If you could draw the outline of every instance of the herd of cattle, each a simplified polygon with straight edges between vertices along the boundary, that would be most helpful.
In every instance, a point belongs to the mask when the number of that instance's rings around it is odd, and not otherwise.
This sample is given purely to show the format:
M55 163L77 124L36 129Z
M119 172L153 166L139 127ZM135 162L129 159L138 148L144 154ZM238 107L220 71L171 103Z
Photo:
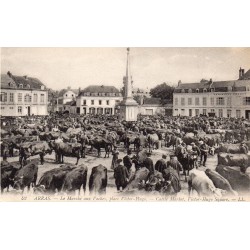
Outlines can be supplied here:
M12 190L22 191L27 188L33 187L33 192L37 194L53 194L59 192L72 192L83 189L85 194L87 183L88 183L90 193L105 194L108 183L108 166L98 165L92 168L88 179L88 164L78 164L79 158L86 158L95 148L97 152L96 156L101 158L101 150L105 152L105 157L109 157L114 147L121 146L127 149L132 148L135 154L133 162L136 166L136 171L131 174L124 191L128 193L141 192L156 192L164 194L177 194L181 189L181 181L178 177L175 169L169 168L161 172L154 170L154 174L142 164L146 156L145 152L152 152L156 149L167 147L174 150L180 144L184 144L187 149L193 144L199 146L201 141L207 144L211 155L217 154L218 164L214 169L208 168L204 171L195 168L188 153L183 169L188 171L188 191L196 190L199 195L214 196L249 194L250 190L250 175L248 171L250 164L250 156L247 151L250 146L250 124L247 120L235 119L198 117L194 118L184 117L165 117L161 116L147 117L142 117L136 122L119 122L115 116L86 116L68 115L60 116L55 114L45 117L32 117L9 119L2 120L1 129L1 155L3 159L1 163L1 192L8 192L11 185ZM44 156L55 151L55 162L61 166L45 172L37 182L39 166L38 161L30 158L35 155L40 155L40 163L44 165ZM76 157L76 165L64 163L64 157ZM7 158L19 155L19 162L9 162Z

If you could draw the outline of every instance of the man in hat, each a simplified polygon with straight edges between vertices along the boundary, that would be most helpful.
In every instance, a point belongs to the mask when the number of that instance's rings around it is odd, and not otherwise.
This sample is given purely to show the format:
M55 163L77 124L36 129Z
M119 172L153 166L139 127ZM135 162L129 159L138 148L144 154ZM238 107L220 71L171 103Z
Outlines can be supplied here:
M201 152L200 159L202 165L202 159L203 161L203 166L206 166L207 157L209 149L208 145L203 141L201 141L200 144L201 144L200 149Z
M143 166L147 168L150 172L150 174L154 174L155 168L154 170L154 165L153 160L149 157L151 156L151 152L147 152L147 156L144 160L143 162Z
M129 175L129 173L126 167L121 164L123 160L119 159L117 161L118 166L116 168L115 166L114 173L115 182L117 189L117 191L120 191L120 188L122 188L122 190L127 186Z
M111 169L115 169L117 167L117 163L119 152L119 151L116 146L114 146L114 150L112 151L113 159L112 157Z
M129 149L128 148L127 154L123 159L123 163L124 165L127 169L129 173L131 172L131 168L133 163L132 162L132 151Z
M176 170L177 173L180 180L180 171L183 171L183 168L181 164L178 160L176 156L174 155L170 155L170 161L167 162L167 168L170 167L171 167Z
M155 165L155 170L159 172L163 173L163 172L167 167L166 160L167 156L164 154L163 154L161 159L158 160Z

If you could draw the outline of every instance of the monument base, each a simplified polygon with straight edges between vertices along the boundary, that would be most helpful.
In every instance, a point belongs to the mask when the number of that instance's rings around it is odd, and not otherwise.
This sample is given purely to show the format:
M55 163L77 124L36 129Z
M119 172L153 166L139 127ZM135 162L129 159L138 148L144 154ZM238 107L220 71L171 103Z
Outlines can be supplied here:
M120 107L120 120L131 121L137 121L138 111L138 106L137 102L133 99L132 98L130 99L126 99L121 102Z

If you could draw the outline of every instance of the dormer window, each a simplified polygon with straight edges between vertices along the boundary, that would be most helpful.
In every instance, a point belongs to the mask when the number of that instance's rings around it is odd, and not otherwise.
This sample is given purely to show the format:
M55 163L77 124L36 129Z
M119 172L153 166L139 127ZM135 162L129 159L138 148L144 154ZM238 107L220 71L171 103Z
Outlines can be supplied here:
M44 90L44 86L42 84L41 89L42 90Z
M19 84L19 88L23 88L23 84Z
M207 91L206 87L205 89L204 87L203 92L206 93Z
M211 87L210 92L214 92L214 88L212 88Z
M30 88L30 84L27 84L27 88Z
M188 93L192 93L192 89L188 89Z
M185 93L185 90L183 89L182 88L181 93Z
M232 91L232 86L229 86L228 89L228 91Z
M197 93L199 93L199 89L197 87L196 92Z

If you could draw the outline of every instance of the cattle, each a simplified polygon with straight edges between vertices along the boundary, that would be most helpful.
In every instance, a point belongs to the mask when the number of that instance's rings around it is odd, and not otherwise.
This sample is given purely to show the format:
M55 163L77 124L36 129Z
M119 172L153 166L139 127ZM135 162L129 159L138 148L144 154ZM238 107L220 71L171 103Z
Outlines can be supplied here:
M96 149L97 149L98 153L98 157L102 156L101 155L101 148L104 148L105 150L105 154L104 158L109 157L109 155L111 151L112 147L112 143L106 139L102 137L97 137L93 139L91 139L89 140L89 144Z
M107 168L104 166L100 164L100 165L93 167L91 173L89 180L89 188L90 194L93 194L93 192L96 194L103 195L101 194L106 194L107 180L108 180L107 173Z
M217 188L221 189L226 190L228 195L233 195L233 196L237 195L237 192L234 191L231 186L227 179L226 179L217 172L213 170L209 169L206 169L205 173L212 181L216 188Z
M50 147L54 149L55 151L56 156L56 160L60 163L64 163L64 156L71 157L75 157L77 158L76 165L77 165L81 156L82 146L80 143L73 143L55 142L53 141L49 143Z
M203 196L207 197L211 196L216 197L222 197L222 194L224 194L227 192L215 187L211 179L206 175L204 171L194 169L190 171L190 174L188 178L188 191L190 196L191 191L194 190L198 193L199 196Z
M234 166L240 166L238 167L244 166L246 167L250 165L250 155L240 154L235 154L219 153L218 156L218 163L219 165Z
M13 188L14 184L14 178L16 174L19 169L19 167L15 165L17 164L10 163L6 161L2 161L1 164L1 190L2 194L3 192L6 187L8 192L11 185Z
M42 191L46 192L47 193L51 193L60 192L64 183L65 178L68 172L76 168L73 166L67 165L63 165L58 168L55 168L51 170L45 172L41 177L37 185L34 190L34 193L38 193Z
M220 153L220 152L224 153L239 154L247 154L248 152L248 147L244 146L242 146L239 144L220 144L220 145L215 151L215 153Z
M145 167L143 167L134 173L134 174L130 179L128 184L124 191L133 191L134 189L138 189L137 190L141 188L142 184L146 183L149 177L149 170Z
M153 134L149 134L147 137L147 140L150 153L154 148L156 148L158 149L159 141L159 136L155 133L151 133Z
M230 166L218 165L216 168L216 172L217 172L226 179L227 179L230 184L234 190L236 190L239 194L243 194L247 192L250 192L250 172L245 173L241 171L241 169L237 166Z
M20 169L17 172L14 178L14 183L13 188L17 190L20 190L24 191L25 187L27 187L29 192L30 188L30 186L33 185L33 188L36 184L37 177L38 171L38 166L37 162L30 162L30 163L24 166Z
M165 180L169 185L165 186L164 190L162 191L166 194L176 194L181 191L181 186L179 176L176 170L171 167L169 167L163 170L163 177Z
M62 186L62 191L67 193L72 192L76 191L74 190L79 190L79 196L80 194L80 190L82 186L85 194L87 181L87 174L88 170L87 166L83 165L81 165L67 173Z

